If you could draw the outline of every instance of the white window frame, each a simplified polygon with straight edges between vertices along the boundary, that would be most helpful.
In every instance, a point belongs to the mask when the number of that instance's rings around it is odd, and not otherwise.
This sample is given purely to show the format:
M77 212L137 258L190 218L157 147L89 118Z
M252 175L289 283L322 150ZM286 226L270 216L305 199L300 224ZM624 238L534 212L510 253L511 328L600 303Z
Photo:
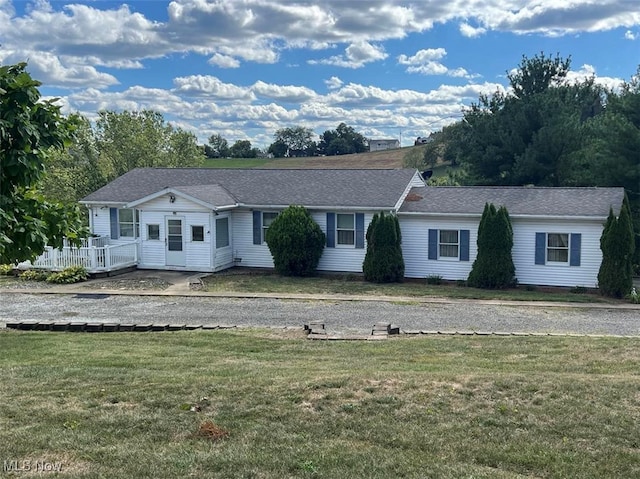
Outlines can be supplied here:
M205 242L205 229L204 225L190 225L191 227L190 234L191 232L191 238L190 238L192 242L196 242L201 243ZM201 228L202 230L202 239L197 239L199 240L194 239L194 228Z
M262 211L261 225L262 227L262 244L266 244L266 232L268 228L278 215L279 214L278 212L268 211ZM270 221L268 225L266 225L265 219L265 215L269 215Z
M571 257L570 243L571 239L571 234L567 233L562 233L553 232L549 233L546 233L545 252L545 264L556 265L569 265ZM550 246L550 239L552 235L561 236L566 236L566 247L562 246ZM566 251L566 260L562 261L554 259L550 259L550 251Z
M128 208L126 209L122 208L118 210L118 234L119 238L139 238L140 234L139 233L140 215L138 209L134 209ZM131 225L133 232L133 236L128 236L122 233L122 225ZM132 221L122 221L121 214L124 211L132 211Z
M229 247L231 243L230 242L230 223L228 215L227 217L216 218L216 224L215 222L216 230L216 239L215 237L216 245L216 249L220 249L222 248ZM226 220L227 226L226 231L227 229L226 244L223 246L219 246L218 243L218 237L219 231L218 222L223 220Z
M160 241L160 224L154 223L156 224L147 224L147 240L152 241ZM152 238L150 232L150 227L157 227L157 236L156 238Z
M355 248L356 238L356 219L354 213L336 213L335 230L335 247L340 248ZM353 228L340 228L339 225L340 222L339 219L342 216L350 216L352 219ZM349 243L340 243L340 232L352 232L352 236L353 240Z
M460 230L452 229L438 229L438 260L450 261L454 261L459 260L460 256ZM442 242L442 232L456 232L457 242ZM446 247L455 246L456 248L456 256L444 255L442 253L442 246Z

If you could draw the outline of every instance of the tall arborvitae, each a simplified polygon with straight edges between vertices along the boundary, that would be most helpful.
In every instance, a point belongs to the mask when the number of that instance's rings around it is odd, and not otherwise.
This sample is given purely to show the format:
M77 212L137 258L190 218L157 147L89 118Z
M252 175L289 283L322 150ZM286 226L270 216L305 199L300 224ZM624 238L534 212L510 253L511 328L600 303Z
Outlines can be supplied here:
M486 288L505 288L511 286L515 283L515 267L512 259L513 233L508 211L505 207L501 207L496 211L494 205L487 202L478 229L477 245L478 249L477 255L468 278L468 284L475 287Z
M625 194L619 217L617 219L611 209L600 240L601 249L603 256L598 275L599 289L604 295L615 297L623 297L630 293L633 285L632 272L632 261L635 248L635 242L628 200Z
M404 277L404 263L401 246L401 234L398 220L395 215L386 215L381 212L374 216L367 230L366 236L367 242L367 249L365 259L363 263L363 271L365 280L379 283L388 282L401 282Z

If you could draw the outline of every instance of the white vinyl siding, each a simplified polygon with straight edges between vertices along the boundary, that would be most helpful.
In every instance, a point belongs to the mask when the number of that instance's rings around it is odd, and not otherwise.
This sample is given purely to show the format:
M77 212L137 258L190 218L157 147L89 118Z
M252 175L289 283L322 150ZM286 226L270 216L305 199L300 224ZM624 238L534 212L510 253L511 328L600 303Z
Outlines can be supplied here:
M452 280L467 279L477 254L477 234L478 220L467 218L437 218L417 216L399 215L399 220L402 236L402 248L405 265L405 276L409 278L425 278L429 276L440 276L446 280ZM451 247L452 243L440 243L440 231L456 231L458 240L457 254L455 258L440 257L436 259L428 259L429 229L438 231L438 250L440 246ZM458 261L459 249L460 230L469 230L469 261ZM445 240L452 239L452 235L445 234Z
M517 277L520 284L525 284L574 287L581 286L593 288L597 286L597 275L602 259L602 253L600 249L600 239L603 229L603 224L598 221L589 221L529 220L511 217L514 234L514 244L512 252ZM569 262L558 262L548 261L544 264L535 264L536 232L556 232L569 234L569 247L572 234L581 234L580 266L569 266Z

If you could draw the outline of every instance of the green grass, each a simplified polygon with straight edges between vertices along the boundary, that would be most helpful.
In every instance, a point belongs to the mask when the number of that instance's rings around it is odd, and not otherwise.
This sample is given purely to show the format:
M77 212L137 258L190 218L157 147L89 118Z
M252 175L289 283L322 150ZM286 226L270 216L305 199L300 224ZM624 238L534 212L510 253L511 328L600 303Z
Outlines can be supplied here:
M256 272L249 274L225 274L213 275L203 278L205 290L213 292L242 292L253 293L257 292L315 294L336 294L378 296L445 297L455 299L489 299L527 301L543 301L587 303L592 302L620 302L592 293L576 293L566 289L546 290L542 288L528 289L524 287L502 290L489 290L458 286L454 284L427 284L427 280L419 281L409 281L402 283L380 284L367 282L355 275L330 275L302 278L285 277L274 274Z
M272 159L262 158L249 158L245 159L235 158L224 159L206 159L203 165L206 168L259 168L273 161Z
M555 338L478 338L460 337L403 339L378 342L335 342L313 341L256 330L224 332L78 334L22 332L0 330L0 460L61 463L63 474L55 477L164 478L186 477L259 478L388 478L392 477L475 478L558 477L615 478L640 476L640 419L640 341L635 339ZM229 432L229 437L215 442L195 434L207 420ZM187 410L198 404L198 413Z

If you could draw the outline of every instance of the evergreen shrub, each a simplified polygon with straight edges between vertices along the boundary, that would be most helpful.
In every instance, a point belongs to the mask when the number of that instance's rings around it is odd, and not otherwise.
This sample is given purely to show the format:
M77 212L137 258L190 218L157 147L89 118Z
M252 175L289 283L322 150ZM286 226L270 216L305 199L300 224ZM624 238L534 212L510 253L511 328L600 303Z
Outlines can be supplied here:
M290 276L310 276L315 274L317 266L322 255L325 243L325 235L319 226L313 219L310 214L303 206L291 205L279 214L273 221L266 232L265 239L273 258L275 270L281 275Z
M363 265L363 272L365 280L378 283L401 282L404 277L404 263L401 246L401 233L397 215L385 215L383 211L375 214L366 232L367 249Z

